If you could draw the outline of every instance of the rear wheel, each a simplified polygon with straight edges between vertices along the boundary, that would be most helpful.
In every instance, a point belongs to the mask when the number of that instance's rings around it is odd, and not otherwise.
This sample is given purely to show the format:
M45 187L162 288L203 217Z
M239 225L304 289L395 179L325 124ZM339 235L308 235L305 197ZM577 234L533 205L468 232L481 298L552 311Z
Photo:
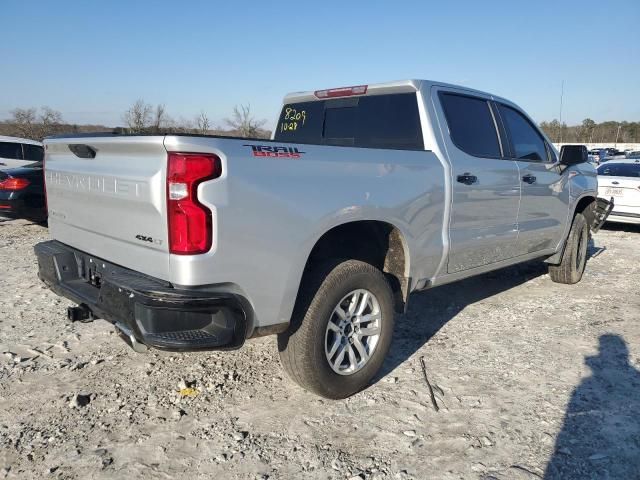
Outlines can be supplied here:
M588 247L590 235L589 227L585 218L581 213L576 213L567 239L567 243L560 264L549 266L549 273L552 280L557 283L574 284L581 280L586 264Z
M317 267L306 276L292 319L291 328L278 336L278 345L282 365L292 379L303 387L324 397L336 399L348 397L366 387L382 365L391 341L394 320L393 295L387 280L382 272L369 264L354 259Z

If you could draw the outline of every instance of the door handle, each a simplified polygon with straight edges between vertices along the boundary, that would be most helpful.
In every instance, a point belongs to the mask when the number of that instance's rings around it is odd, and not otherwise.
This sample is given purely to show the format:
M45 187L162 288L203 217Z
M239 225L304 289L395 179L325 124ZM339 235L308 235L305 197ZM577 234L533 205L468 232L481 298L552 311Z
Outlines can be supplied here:
M532 184L536 182L536 177L530 174L528 174L522 177L522 181L529 184Z
M477 177L467 172L465 173L457 176L457 182L462 183L466 185L471 185L475 183L477 183L478 179Z

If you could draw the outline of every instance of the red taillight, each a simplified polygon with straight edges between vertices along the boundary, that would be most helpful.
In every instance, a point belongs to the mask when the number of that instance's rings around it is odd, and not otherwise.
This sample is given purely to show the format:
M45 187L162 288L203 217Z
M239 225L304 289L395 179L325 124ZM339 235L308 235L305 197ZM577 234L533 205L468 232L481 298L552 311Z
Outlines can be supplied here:
M204 181L216 178L221 175L221 163L219 158L214 154L182 153L170 152L168 156L167 187L168 226L169 232L169 249L171 253L183 255L206 253L211 247L213 234L212 227L212 214L210 210L199 202L197 198L197 186Z
M20 190L26 188L30 184L29 180L22 178L8 178L0 182L0 190L6 190L13 191Z
M366 94L368 86L366 85L359 85L361 86L344 87L325 90L319 90L314 92L315 96L320 99L350 96L358 95L362 95Z

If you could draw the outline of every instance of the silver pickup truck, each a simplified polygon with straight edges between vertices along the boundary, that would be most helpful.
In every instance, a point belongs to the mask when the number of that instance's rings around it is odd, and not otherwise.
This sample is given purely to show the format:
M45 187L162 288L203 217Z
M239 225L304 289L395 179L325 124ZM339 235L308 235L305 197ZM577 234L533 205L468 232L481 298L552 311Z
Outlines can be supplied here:
M390 345L395 313L405 311L410 293L533 259L548 261L551 280L562 283L578 283L585 268L590 230L598 229L607 213L597 202L597 177L583 146L568 146L559 154L531 119L514 103L487 93L433 81L413 80L287 94L272 140L172 134L151 136L95 135L46 139L45 172L51 240L35 246L41 279L57 293L79 304L66 312L70 320L89 321L100 317L113 323L137 351L150 347L177 351L239 348L249 338L276 333L282 364L294 382L327 398L344 398L365 387L380 368Z

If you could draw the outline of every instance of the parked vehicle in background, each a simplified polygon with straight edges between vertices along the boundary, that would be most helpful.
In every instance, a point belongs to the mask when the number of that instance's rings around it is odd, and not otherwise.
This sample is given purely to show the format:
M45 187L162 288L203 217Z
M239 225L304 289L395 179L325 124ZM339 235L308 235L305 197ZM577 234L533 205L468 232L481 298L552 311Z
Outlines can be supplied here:
M609 152L607 149L599 149L599 163L603 163L608 161L612 159L613 157Z
M640 151L629 151L627 155L626 156L627 159L640 159Z
M589 150L588 153L588 158L589 162L597 164L599 164L600 158L600 151L598 150Z
M598 179L599 197L607 199L614 197L614 206L612 211L608 218L609 222L640 224L640 155L638 159L613 160L598 167Z
M31 164L17 168L0 170L0 216L14 218L23 218L37 222L44 222L47 218L45 198L43 169L42 162L32 162Z
M605 149L608 157L612 157L612 158L622 153L620 152L616 148L610 147Z
M44 156L44 151L42 143L33 140L15 137L4 136L0 136L0 170L5 169L19 167L38 161L42 161Z
M40 277L52 290L79 304L68 311L68 319L87 321L100 317L113 322L134 348L142 351L146 345L167 350L202 350L239 348L247 338L277 333L281 362L292 379L307 389L329 398L344 398L364 388L380 368L390 345L395 312L404 312L411 293L533 259L547 261L553 282L578 283L585 269L590 230L599 228L606 215L597 208L597 178L584 146L564 146L559 154L533 121L514 103L481 91L432 81L409 80L382 84L293 93L286 97L272 140L188 135L145 136L89 135L46 139L45 171L51 240L36 245Z

